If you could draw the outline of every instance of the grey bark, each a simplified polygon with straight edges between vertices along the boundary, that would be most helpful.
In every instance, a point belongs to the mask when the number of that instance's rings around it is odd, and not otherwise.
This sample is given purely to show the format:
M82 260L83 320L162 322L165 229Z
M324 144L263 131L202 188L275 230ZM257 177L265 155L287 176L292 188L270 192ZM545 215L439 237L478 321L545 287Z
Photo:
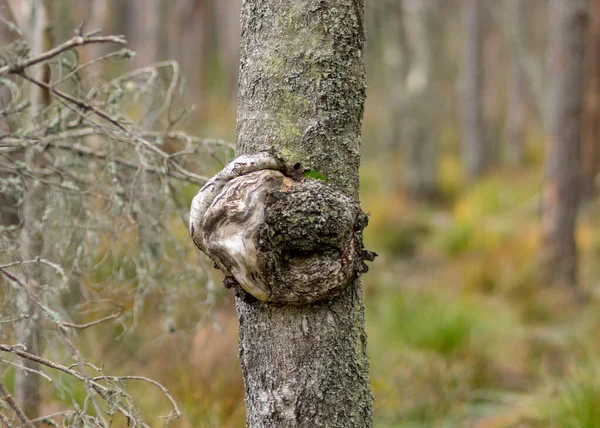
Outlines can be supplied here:
M542 254L545 272L548 282L561 285L572 285L576 284L577 254L575 238L576 217L579 199L580 169L580 134L583 98L584 54L587 14L587 0L550 0L550 27L548 60L549 74L549 94L547 118L548 136L548 145L544 168L542 226Z
M518 48L511 43L509 47L508 90L508 97L506 115L505 133L507 153L509 162L514 165L522 165L525 159L525 137L528 112L526 98L526 78L523 60L519 57L520 53ZM516 39L516 43L520 43L524 40L525 10L526 0L509 0L507 14L507 32Z
M328 184L357 202L360 133L365 95L363 8L363 0L299 1L293 0L258 0L244 2L242 7L241 60L238 97L237 154L248 154L271 150L279 153L287 164L317 171L326 177ZM356 279L332 300L305 306L284 306L235 298L240 323L239 352L245 383L248 427L328 427L363 428L372 426L372 400L369 383L361 280Z
M482 60L483 52L482 12L483 2L479 0L462 0L463 48L460 71L460 108L462 128L462 159L464 169L469 180L474 180L480 177L488 168L490 155L486 137L484 118L483 89L483 71Z

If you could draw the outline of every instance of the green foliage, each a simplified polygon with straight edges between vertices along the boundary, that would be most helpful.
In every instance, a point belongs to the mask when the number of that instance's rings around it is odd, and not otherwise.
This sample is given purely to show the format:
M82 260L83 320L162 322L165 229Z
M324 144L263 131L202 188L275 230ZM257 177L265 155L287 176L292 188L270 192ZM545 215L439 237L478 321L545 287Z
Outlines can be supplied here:
M453 226L439 235L439 243L443 252L450 257L457 257L469 250L473 240L474 231L472 226L467 224L459 224Z
M600 372L596 367L584 367L575 368L571 377L561 383L558 389L556 399L552 401L551 420L551 425L560 428L595 428L600 426Z
M305 178L313 179L323 181L327 181L327 180L326 176L317 171L311 169L309 170L304 172L304 174L303 174Z

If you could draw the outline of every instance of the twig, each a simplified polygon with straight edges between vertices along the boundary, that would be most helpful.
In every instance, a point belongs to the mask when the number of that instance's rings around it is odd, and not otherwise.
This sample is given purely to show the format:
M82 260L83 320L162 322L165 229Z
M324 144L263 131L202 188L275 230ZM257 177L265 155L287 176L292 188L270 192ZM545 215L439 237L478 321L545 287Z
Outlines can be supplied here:
M8 324L10 323L14 323L20 321L29 317L29 315L27 314L21 314L19 317L6 320L2 320L0 321L0 325Z
M13 426L8 418L1 413L0 414L0 420L6 427L7 428L13 428Z
M169 415L173 414L173 416L166 416L172 418L179 418L181 414L176 402L169 392L168 389L158 382L152 379L146 377L140 376L98 376L90 379L93 381L102 380L109 380L117 382L120 382L128 380L137 380L149 383L159 388L171 403L173 409Z
M52 382L52 380L48 375L43 372L38 370L23 366L22 364L18 364L14 363L11 361L4 360L0 357L0 361L4 363L12 366L30 373L33 373L38 375L51 382Z
M0 351L14 354L18 356L38 363L47 367L55 369L67 374L83 382L87 381L94 391L98 393L104 400L108 401L114 398L115 394L120 394L120 391L113 388L106 387L98 382L100 380L110 380L114 381L133 380L139 380L147 382L160 388L161 390L173 405L173 409L170 414L169 419L178 418L181 414L173 398L165 387L157 382L142 376L100 376L92 378L87 378L80 373L70 368L63 365L46 359L19 349L19 347L0 344ZM131 412L122 406L117 404L115 408L127 418L138 419ZM140 422L142 426L149 428L142 420Z
M16 347L3 344L0 344L0 351L14 354L18 356L38 363L47 367L55 369L67 374L85 383L87 381L94 391L106 401L112 400L111 403L116 404L115 409L127 418L133 420L138 420L143 428L150 428L147 424L140 420L129 410L118 404L114 403L114 396L119 393L119 391L102 385L95 381L88 379L78 372L58 363L46 359L19 349Z
M27 60L5 66L0 68L0 77L10 74L20 74L27 68L34 65L52 58L68 50L78 46L95 43L113 43L123 45L127 43L125 38L122 36L76 36L64 43L48 51Z
M2 395L2 399L11 407L23 425L29 428L35 428L34 426L28 419L22 410L17 404L14 399L6 389L1 381L0 384L0 394Z
M64 322L61 322L61 325L75 329L82 330L101 324L110 320L115 319L122 315L124 309L123 306L118 304L117 307L118 310L112 314L95 321L90 322L85 324L76 324Z

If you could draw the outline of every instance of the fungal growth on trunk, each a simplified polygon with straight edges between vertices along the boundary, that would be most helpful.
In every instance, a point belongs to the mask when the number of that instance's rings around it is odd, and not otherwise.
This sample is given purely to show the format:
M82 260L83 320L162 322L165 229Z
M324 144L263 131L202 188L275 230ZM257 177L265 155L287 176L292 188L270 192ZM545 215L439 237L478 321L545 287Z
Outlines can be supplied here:
M212 259L225 275L225 284L245 292L259 300L282 304L297 305L308 304L334 296L359 275L367 271L365 260L373 261L375 254L363 249L362 232L368 221L368 216L362 212L357 203L322 180L311 178L319 174L309 174L305 179L300 167L289 169L278 156L263 152L256 155L239 156L208 182L193 199L190 215L190 232L195 245Z

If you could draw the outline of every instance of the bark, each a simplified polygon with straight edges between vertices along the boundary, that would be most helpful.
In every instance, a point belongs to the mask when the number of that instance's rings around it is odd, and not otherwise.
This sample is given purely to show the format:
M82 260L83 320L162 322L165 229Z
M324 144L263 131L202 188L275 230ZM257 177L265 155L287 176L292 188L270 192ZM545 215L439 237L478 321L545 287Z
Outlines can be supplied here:
M600 172L600 74L600 0L591 0L590 5L590 16L591 20L588 31L586 46L586 61L583 122L582 127L582 197L585 202L593 198L597 185L596 178Z
M462 127L462 159L464 169L469 180L475 180L485 173L488 168L490 155L486 137L484 118L483 87L483 68L482 61L483 51L482 12L483 2L479 0L462 0L463 48L460 71L460 94L461 104L460 108Z
M575 236L576 219L579 198L580 170L580 134L583 98L584 55L587 9L587 0L572 0L568 2L561 0L550 0L549 62L549 94L547 118L548 136L547 152L544 165L542 228L542 255L545 274L549 283L561 285L576 285L577 255Z
M21 209L21 216L23 224L20 237L20 253L22 260L31 260L41 256L44 246L43 223L45 207L45 190L42 183L29 180L27 184L27 189ZM25 345L28 352L41 355L41 310L23 292L19 297L19 309L21 313L28 314L29 318L18 325L17 333L17 342ZM15 377L15 398L19 406L31 420L40 416L40 376L24 370L17 370ZM51 34L48 19L51 12L49 3L43 0L37 0L31 9L30 26L28 32L32 55L37 55L51 47ZM26 277L26 285L31 292L38 293L43 282L43 270L41 265L31 264L23 266ZM39 116L50 103L49 93L37 87L32 87L30 95L32 117ZM38 163L40 154L34 148L27 150L25 160L29 169L34 169ZM43 64L40 69L34 71L37 79L45 82L49 82L49 67ZM39 370L39 364L25 359L22 363L26 369Z
M526 98L526 79L523 61L519 56L520 53L513 43L509 43L509 53L508 84L508 97L506 115L505 133L507 153L509 162L513 165L522 165L525 159L525 136L527 124L527 118L528 112ZM524 38L525 12L526 0L509 0L508 4L507 23L507 32L512 35L517 43L521 43Z
M412 53L412 63L406 79L406 96L404 114L405 122L404 133L406 162L405 167L405 182L409 193L414 199L427 200L434 199L437 193L438 167L438 150L434 124L435 99L432 74L434 65L435 33L433 18L432 0L405 0L408 38ZM401 120L397 116L396 121Z
M271 150L277 151L288 165L311 169L326 177L330 186L357 202L360 134L365 95L363 8L363 0L302 1L290 0L258 0L244 2L242 8L241 62L238 99L237 154L249 154ZM361 280L357 279L343 289L339 295L331 300L304 306L284 306L236 297L236 307L240 323L239 352L245 383L248 427L330 427L363 428L372 426L372 400L369 383Z

